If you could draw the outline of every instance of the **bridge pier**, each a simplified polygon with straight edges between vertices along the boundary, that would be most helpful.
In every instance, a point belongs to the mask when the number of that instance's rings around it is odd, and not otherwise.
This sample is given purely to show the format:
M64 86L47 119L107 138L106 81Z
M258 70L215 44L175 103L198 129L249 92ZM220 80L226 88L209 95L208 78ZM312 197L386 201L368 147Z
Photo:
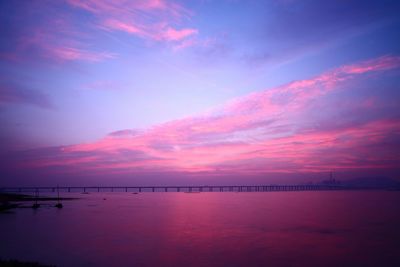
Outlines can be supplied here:
M57 190L64 190L64 192L81 192L86 193L92 190L95 192L114 192L114 188L119 192L130 192L129 187L135 192L153 192L167 192L176 190L176 192L183 192L181 191L190 192L194 191L203 192L212 192L216 191L223 192L227 191L230 192L263 192L286 191L306 191L325 190L323 191L332 190L342 190L349 189L348 187L333 185L305 184L300 185L248 185L204 186L147 186L148 187L138 186L131 187L125 186L119 186L115 187L105 186L95 186L91 187L83 186L59 187ZM0 186L0 192L19 192L21 193L26 192L35 193L36 191L49 192L55 192L56 187L13 187L1 188ZM172 188L172 190L168 189Z

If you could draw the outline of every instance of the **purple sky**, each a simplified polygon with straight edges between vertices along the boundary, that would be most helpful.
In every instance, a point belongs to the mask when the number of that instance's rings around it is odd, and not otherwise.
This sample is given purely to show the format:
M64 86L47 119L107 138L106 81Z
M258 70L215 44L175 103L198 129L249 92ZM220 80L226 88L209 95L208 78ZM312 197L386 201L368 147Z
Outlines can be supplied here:
M109 183L141 184L196 183L230 183L305 181L312 179L324 179L332 169L342 179L366 175L398 178L400 173L400 53L399 20L400 5L398 1L314 1L282 0L260 1L218 1L120 0L108 1L84 0L43 1L0 1L0 124L0 185L39 184L82 184Z

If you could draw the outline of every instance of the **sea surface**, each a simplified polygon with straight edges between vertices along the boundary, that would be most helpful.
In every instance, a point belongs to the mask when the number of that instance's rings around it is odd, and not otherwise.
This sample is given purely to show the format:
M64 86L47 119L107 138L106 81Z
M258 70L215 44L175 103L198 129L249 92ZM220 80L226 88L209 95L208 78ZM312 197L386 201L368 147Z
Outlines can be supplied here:
M59 210L49 205L36 210L28 208L0 214L0 258L32 261L59 266L237 266L350 266L400 266L400 192L382 191L317 191L313 192L250 192L236 193L232 192L198 193L93 193L87 194L63 193L64 197L73 196L81 199L63 202L64 208Z

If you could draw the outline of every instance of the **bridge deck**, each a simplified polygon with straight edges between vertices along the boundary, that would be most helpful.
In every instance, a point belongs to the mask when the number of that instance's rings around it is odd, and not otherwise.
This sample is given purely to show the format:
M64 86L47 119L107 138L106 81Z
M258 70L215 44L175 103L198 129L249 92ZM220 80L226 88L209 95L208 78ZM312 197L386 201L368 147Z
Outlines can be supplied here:
M121 186L85 186L39 187L4 187L0 188L0 192L18 193L41 192L69 192L73 193L88 192L264 192L287 191L309 191L332 190L344 190L350 188L338 185L323 185L318 184L314 185L218 185L208 186L210 185L196 186Z

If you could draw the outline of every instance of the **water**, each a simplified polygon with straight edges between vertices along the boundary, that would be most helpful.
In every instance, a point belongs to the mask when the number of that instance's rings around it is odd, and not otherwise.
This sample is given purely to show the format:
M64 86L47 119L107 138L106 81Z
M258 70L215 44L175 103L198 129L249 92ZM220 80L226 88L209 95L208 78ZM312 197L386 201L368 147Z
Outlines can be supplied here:
M74 195L83 199L64 202L64 208L60 210L45 207L35 211L31 209L19 209L9 214L0 214L0 257L4 259L17 259L61 266L307 266L400 266L400 192L370 191L314 192L202 193L144 193L140 194L124 193L96 193Z

